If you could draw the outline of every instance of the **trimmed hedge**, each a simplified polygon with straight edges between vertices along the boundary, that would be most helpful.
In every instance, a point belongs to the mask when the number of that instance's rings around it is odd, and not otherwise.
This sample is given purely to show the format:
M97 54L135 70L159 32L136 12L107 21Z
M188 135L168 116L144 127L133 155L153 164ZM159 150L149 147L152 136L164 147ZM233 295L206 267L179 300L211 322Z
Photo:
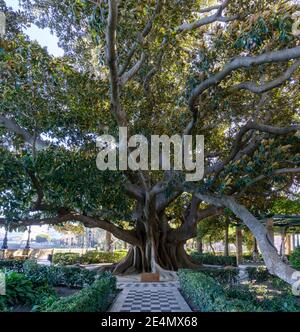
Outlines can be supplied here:
M72 288L81 288L94 282L97 274L97 272L79 268L75 267L51 266L38 265L35 261L29 261L29 260L23 263L23 270L24 274L30 278L34 283L42 285L43 284L48 284L52 286L64 286Z
M18 260L7 260L1 259L0 262L0 270L5 270L19 272L23 272L23 265L24 261Z
M212 265L231 266L237 266L236 256L220 256L207 253L192 252L190 256L196 262L202 264Z
M53 264L66 265L72 265L80 263L80 254L78 253L55 253L52 258L52 262Z
M10 271L14 271L20 273L24 273L34 284L39 285L43 285L48 284L52 286L62 286L74 288L81 288L94 282L97 274L97 272L79 268L79 267L50 266L40 265L33 260L20 261L16 260L0 260L0 269Z
M179 279L181 288L187 300L189 300L191 304L201 312L227 312L250 311L257 311L255 307L249 302L237 299L231 299L226 297L226 294L222 286L211 277L201 272L192 271L184 270L179 270Z
M205 273L205 274L210 276L222 284L228 284L232 285L237 283L239 279L239 269L237 268L210 268L202 268L198 271Z
M54 264L63 265L86 264L110 263L117 263L125 257L127 253L126 251L102 252L104 251L90 251L82 255L75 253L54 253L52 261Z
M107 308L110 303L112 298L116 293L116 278L109 273L105 273L107 274L103 274L101 278L97 280L90 286L73 295L59 300L49 304L41 310L47 312L104 312Z
M179 279L182 291L186 298L191 304L194 307L200 311L207 312L242 312L246 311L253 312L300 312L300 307L295 298L291 293L290 289L280 283L276 284L280 287L278 294L272 292L268 292L265 287L255 287L251 285L223 285L205 273L201 272L186 270L179 270Z

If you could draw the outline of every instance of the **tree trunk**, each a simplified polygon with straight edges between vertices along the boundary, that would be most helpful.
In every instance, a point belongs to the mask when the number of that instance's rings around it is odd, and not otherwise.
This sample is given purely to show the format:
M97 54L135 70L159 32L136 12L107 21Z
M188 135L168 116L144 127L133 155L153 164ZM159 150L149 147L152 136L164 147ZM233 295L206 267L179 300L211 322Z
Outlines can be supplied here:
M105 247L105 251L110 252L112 251L112 234L110 232L106 231Z
M287 255L290 255L292 250L291 249L291 234L287 234L286 241L287 239L286 243L287 241Z
M294 232L292 235L292 250L295 250L296 246L296 238Z
M242 238L242 230L240 226L236 226L236 253L237 265L240 265L242 262L243 255Z
M180 268L194 268L199 266L194 262L193 262L189 255L185 252L183 243L166 243L155 244L156 247L155 252L153 257L151 253L149 256L149 248L145 242L144 246L135 246L130 248L127 255L120 263L116 265L113 272L116 274L127 274L143 272L147 272L160 273L165 270L172 271L176 271Z
M256 238L254 236L253 243L253 250L252 255L254 262L256 262L258 258L259 253L258 249L257 242Z
M138 220L136 227L138 237L140 241L140 244L130 248L127 255L120 263L116 265L113 272L117 274L126 274L144 272L150 272L163 274L169 271L176 271L180 268L192 268L199 267L199 265L192 261L191 257L186 252L184 248L185 241L182 241L179 237L177 240L171 239L167 236L172 229L166 227L166 223L160 218L156 216L156 218L147 221L146 226L143 220Z
M285 253L286 255L285 248L286 233L286 229L284 226L281 230L281 242L280 251L280 255L283 260L285 259Z
M202 237L201 239L200 237L196 239L197 252L202 253L203 253L203 246Z
M225 236L224 251L224 256L229 256L229 225L227 221L226 223L225 232Z
M267 219L266 224L267 235L270 242L274 247L274 238L273 219Z

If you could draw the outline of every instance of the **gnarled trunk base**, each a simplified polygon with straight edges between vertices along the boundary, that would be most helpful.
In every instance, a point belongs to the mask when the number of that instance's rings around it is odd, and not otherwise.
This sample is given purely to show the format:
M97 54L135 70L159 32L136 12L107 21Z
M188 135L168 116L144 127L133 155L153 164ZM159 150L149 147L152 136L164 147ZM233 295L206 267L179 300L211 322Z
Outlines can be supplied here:
M154 250L154 256L147 254L147 246L138 247L136 246L130 248L126 257L119 263L115 267L113 271L114 274L121 274L125 275L144 272L153 272L158 273L162 276L171 276L173 275L172 271L176 271L181 268L196 268L200 266L191 260L190 256L186 253L182 244L161 243L150 249Z

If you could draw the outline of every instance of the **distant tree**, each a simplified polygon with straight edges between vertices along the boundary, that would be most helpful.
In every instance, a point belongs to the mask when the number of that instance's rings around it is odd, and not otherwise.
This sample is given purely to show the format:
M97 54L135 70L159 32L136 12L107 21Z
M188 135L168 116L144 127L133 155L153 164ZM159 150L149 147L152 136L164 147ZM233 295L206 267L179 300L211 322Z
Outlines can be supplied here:
M49 242L51 238L50 237L48 234L38 234L37 236L36 234L35 241L38 243L44 243Z

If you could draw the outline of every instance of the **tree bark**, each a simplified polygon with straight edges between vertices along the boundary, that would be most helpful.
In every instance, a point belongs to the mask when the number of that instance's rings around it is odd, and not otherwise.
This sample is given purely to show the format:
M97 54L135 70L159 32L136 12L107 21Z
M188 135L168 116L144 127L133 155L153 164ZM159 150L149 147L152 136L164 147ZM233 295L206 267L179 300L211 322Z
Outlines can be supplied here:
M224 256L229 256L229 225L227 221L226 223L225 232L225 236L224 251Z
M256 262L258 257L259 252L258 250L257 241L255 237L252 238L254 238L253 241L253 250L252 254L254 262Z
M202 253L203 253L203 245L202 238L197 238L196 240L197 252Z
M284 226L281 230L281 242L280 251L280 255L283 260L285 259L285 247L286 233L286 229Z
M290 255L292 250L291 249L291 234L287 234L286 240L287 246L287 255Z
M237 263L238 267L242 262L243 256L242 237L243 237L242 230L239 224L237 227L236 225L236 255Z
M273 223L274 225L273 219L269 218L271 219L267 219L266 223L267 235L270 242L274 247L274 234Z
M198 263L193 262L191 258L185 251L184 246L186 241L181 239L181 238L177 233L177 239L174 239L174 236L170 237L169 235L172 231L164 220L164 215L157 216L153 217L150 213L148 220L142 219L138 220L136 226L138 237L140 241L139 245L132 246L129 250L127 256L118 264L114 268L113 272L117 274L129 274L135 272L150 272L163 274L169 271L176 271L180 268L192 268L199 267Z
M106 236L105 249L107 252L111 252L112 250L112 234L110 232L106 231Z

